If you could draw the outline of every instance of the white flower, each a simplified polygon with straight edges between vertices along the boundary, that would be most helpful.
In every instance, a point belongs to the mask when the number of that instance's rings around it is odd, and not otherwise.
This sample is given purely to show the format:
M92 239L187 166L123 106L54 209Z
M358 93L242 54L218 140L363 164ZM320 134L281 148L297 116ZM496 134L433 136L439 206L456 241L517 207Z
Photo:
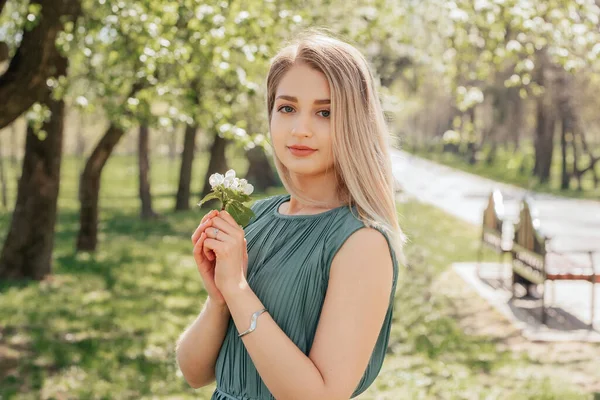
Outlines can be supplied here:
M233 183L235 178L231 176L226 176L223 182L223 186L226 188L230 188L231 187Z
M249 195L253 192L254 188L253 185L249 184L245 184L247 185L243 186L243 193L247 195Z
M235 178L236 174L234 170L232 169L231 169L227 171L225 175L226 179L228 177Z
M246 179L240 179L239 184L240 187L243 187L247 185L248 183Z
M224 180L224 176L222 174L216 173L214 174L212 174L209 179L209 184L210 184L213 189L214 187L222 184Z
M240 181L238 177L234 178L232 183L231 184L230 188L234 190L238 190L240 187Z

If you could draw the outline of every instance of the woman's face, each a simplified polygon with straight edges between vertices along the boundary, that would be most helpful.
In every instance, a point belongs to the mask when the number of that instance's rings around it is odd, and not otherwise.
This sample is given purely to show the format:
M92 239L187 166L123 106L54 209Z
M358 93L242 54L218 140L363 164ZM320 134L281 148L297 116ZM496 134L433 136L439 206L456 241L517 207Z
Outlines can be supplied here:
M318 175L328 170L333 171L333 159L331 146L330 123L330 91L327 79L323 73L301 63L293 66L283 77L276 91L274 106L270 123L270 129L273 147L278 158L292 174L309 175ZM289 148L296 145L309 147L316 150L311 152L302 154L294 152Z

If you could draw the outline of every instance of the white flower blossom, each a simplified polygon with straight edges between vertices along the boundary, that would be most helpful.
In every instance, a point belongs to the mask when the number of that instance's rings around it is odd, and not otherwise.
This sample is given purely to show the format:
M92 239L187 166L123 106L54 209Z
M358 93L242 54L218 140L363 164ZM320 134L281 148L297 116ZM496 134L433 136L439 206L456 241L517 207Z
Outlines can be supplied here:
M225 176L224 183L223 181L223 185L225 188L229 188L231 187L233 183L235 178L231 176Z
M211 186L213 188L217 186L222 184L224 180L224 176L222 174L216 173L214 174L212 174L209 179L209 183Z
M253 194L252 193L254 189L253 185L249 184L246 184L243 188L243 193L247 195Z
M234 170L230 168L225 174L225 175L217 173L210 175L209 182L212 188L220 187L230 189L242 193L249 195L253 192L254 188L246 179L237 178Z

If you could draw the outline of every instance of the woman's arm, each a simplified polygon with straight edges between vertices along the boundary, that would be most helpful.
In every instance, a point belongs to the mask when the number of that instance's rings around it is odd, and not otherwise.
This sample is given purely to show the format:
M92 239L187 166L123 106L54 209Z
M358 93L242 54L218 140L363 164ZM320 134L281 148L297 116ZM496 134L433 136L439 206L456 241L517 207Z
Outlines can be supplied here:
M176 357L178 365L186 381L194 388L199 388L207 385L215 380L215 364L226 333L231 314L227 306L220 306L212 302L209 296L200 314L190 327L185 330L178 340L176 348Z
M393 282L392 260L387 242L383 235L375 229L368 228L358 230L349 237L333 259L330 272L329 283L314 342L308 357L304 354L276 323L268 312L259 316L256 329L241 338L259 374L273 396L279 400L303 399L320 400L347 400L355 390L366 368L383 323L388 306ZM265 306L245 282L220 289L227 303L238 332L244 332L249 326L252 314Z

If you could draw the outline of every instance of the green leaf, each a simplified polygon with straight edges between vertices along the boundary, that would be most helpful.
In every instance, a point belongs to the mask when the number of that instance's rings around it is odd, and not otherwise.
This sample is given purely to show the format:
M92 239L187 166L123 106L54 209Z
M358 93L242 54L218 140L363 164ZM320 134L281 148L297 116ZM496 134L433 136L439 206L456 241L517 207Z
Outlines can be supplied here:
M228 199L235 200L241 203L247 202L251 200L250 196L236 190L231 189L229 188L225 188L223 189L226 194Z
M225 207L226 211L230 214L239 225L243 227L247 225L251 219L255 216L254 212L251 209L236 201L231 201Z
M197 205L200 206L209 200L214 199L218 199L222 201L222 200L219 194L215 192L211 192L203 198Z

